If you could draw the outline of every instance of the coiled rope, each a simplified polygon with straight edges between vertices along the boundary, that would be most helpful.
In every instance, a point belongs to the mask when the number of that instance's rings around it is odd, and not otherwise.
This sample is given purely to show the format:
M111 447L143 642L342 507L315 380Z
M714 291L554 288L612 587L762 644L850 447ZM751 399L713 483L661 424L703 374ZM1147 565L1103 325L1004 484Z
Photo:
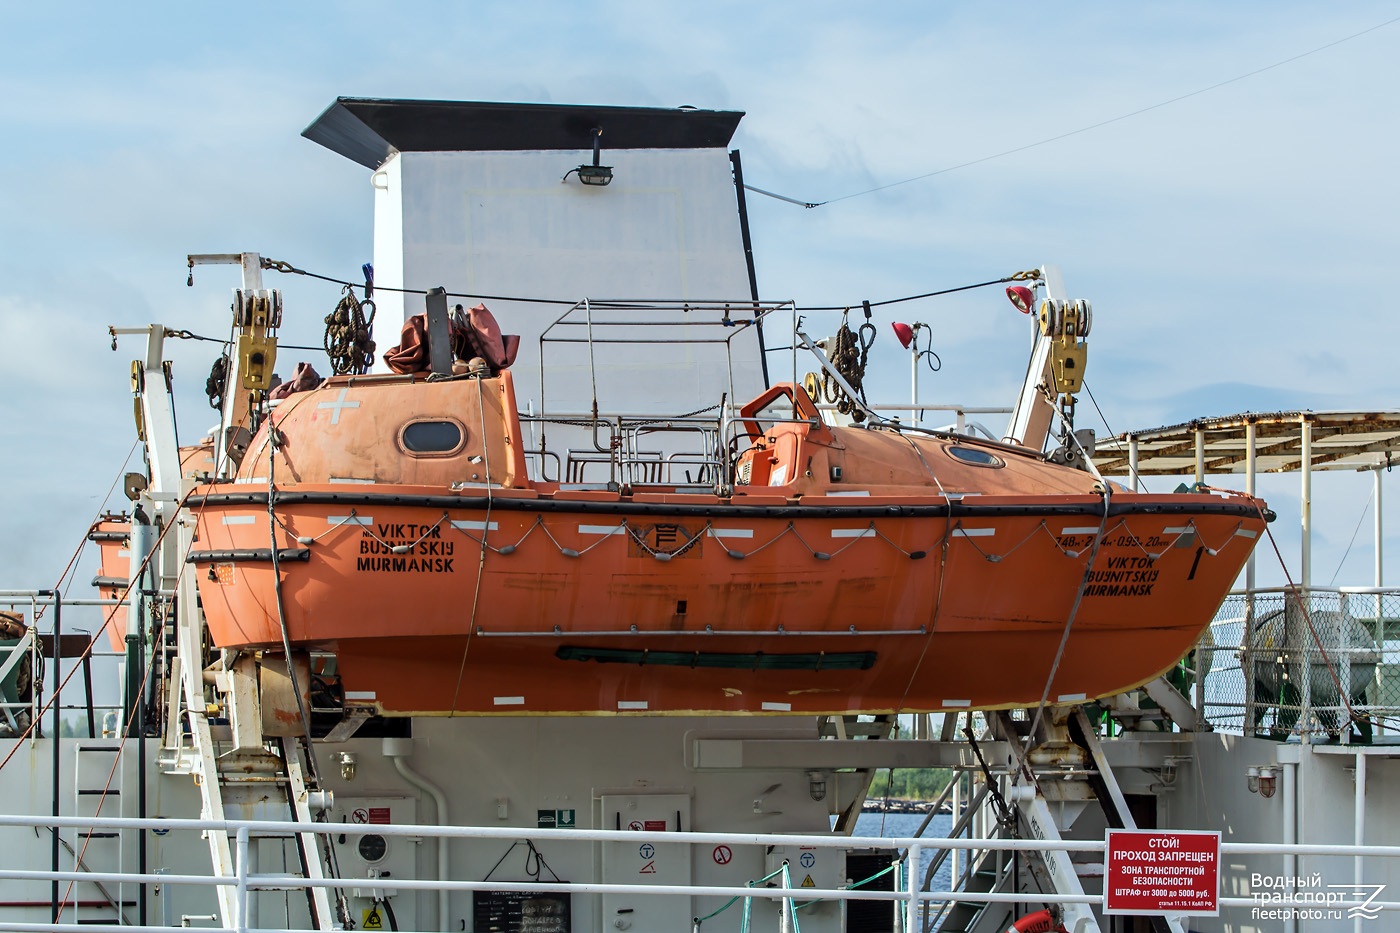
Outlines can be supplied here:
M376 345L371 336L376 307L372 299L358 300L348 284L342 298L332 313L325 317L324 347L335 375L353 374L358 375L368 372L373 361Z

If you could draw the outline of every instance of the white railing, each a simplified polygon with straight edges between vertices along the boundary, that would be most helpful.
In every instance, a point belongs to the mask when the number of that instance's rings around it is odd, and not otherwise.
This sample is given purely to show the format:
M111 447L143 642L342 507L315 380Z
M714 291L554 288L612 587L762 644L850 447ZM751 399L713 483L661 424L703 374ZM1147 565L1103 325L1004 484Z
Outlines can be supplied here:
M262 929L246 925L252 892L363 887L374 882L368 879L310 879L282 874L250 873L249 845L253 835L305 833L397 836L518 841L523 838L564 843L620 842L676 844L678 834L690 845L773 846L836 849L885 849L908 865L918 865L923 851L942 849L1031 852L1055 850L1103 855L1106 843L1097 840L957 839L858 837L815 835L651 832L382 824L300 823L285 821L104 818L0 815L0 827L76 828L94 830L226 831L235 838L235 874L222 878L205 875L0 868L0 881L174 885L235 888L235 916L229 926L200 928L231 933L262 933ZM894 900L901 909L904 930L918 930L920 913L929 902L1101 905L1103 895L937 891L919 890L918 872L904 871L894 891L793 887L785 872L781 886L663 885L549 881L525 882L393 879L391 887L404 891L504 891L760 898L781 902L783 911L794 911L799 901ZM1283 844L1223 842L1220 855L1310 855L1400 858L1400 846ZM173 929L169 926L78 923L0 922L0 931L50 931L68 933L130 933ZM1364 907L1373 911L1400 911L1400 902L1351 898L1330 901L1327 906L1339 910ZM1230 896L1218 898L1222 907L1257 908L1271 903L1267 898Z

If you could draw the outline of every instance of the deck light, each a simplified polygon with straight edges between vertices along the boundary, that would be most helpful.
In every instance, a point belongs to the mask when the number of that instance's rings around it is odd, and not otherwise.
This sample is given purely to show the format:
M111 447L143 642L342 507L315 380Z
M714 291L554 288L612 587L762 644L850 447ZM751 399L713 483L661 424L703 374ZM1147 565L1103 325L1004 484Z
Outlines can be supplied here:
M1030 314L1034 305L1034 296L1032 290L1024 286L1008 286L1005 291L1009 299L1023 314Z
M350 752L339 752L331 754L332 763L339 765L342 779L347 782L352 781L356 774L357 760L355 754Z
M595 127L591 130L593 138L593 157L592 164L582 164L566 173L560 181L566 181L570 174L577 174L579 181L583 184L589 186L607 186L613 180L613 172L611 166L600 165L600 140L603 131L601 127Z
M900 322L892 322L892 326L897 338L905 349L909 349L914 337L914 329L911 325Z

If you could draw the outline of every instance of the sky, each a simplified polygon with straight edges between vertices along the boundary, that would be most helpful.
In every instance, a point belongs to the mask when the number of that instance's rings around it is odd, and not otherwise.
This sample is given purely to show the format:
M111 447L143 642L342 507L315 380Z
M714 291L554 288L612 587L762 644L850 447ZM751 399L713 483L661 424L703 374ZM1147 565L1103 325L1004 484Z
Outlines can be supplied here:
M749 184L826 206L808 210L758 195L748 199L761 297L819 306L876 301L993 279L1048 263L1061 267L1069 293L1094 302L1087 382L1103 413L1100 435L1247 410L1395 408L1400 317L1383 293L1400 251L1400 191L1394 173L1400 64L1393 4L1276 2L1107 4L837 3L480 3L6 4L0 50L0 341L9 357L0 373L0 588L53 586L105 502L123 470L134 440L126 370L140 347L129 339L113 354L106 325L166 324L206 335L224 332L232 273L201 269L186 289L186 253L251 251L345 279L372 257L369 172L299 136L336 96L701 107L747 111L735 138ZM995 289L895 307L882 316L929 323L943 370L920 378L924 402L1009 406L1023 374L1028 325ZM1347 473L1315 482L1314 583L1371 583L1370 478ZM181 438L192 439L215 421L202 392L215 344L184 341L172 346ZM284 276L288 343L319 343L320 319L338 297L334 288ZM1297 576L1298 479L1280 476L1259 485L1281 516L1273 531ZM907 398L908 357L887 337L871 366L872 396ZM87 597L95 563L86 558L70 594ZM1284 582L1277 560L1261 552L1261 581ZM984 158L975 164L860 196L847 196ZM1392 526L1400 511L1399 490L1385 499Z

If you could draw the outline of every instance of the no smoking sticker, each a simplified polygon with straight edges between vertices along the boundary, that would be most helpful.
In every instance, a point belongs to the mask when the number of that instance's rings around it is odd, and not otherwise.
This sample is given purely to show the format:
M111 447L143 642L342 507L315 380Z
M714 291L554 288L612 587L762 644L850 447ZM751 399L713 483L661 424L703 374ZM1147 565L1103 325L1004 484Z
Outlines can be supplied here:
M712 856L713 860L716 864L723 865L728 864L732 859L732 850L727 845L718 845L713 849Z

